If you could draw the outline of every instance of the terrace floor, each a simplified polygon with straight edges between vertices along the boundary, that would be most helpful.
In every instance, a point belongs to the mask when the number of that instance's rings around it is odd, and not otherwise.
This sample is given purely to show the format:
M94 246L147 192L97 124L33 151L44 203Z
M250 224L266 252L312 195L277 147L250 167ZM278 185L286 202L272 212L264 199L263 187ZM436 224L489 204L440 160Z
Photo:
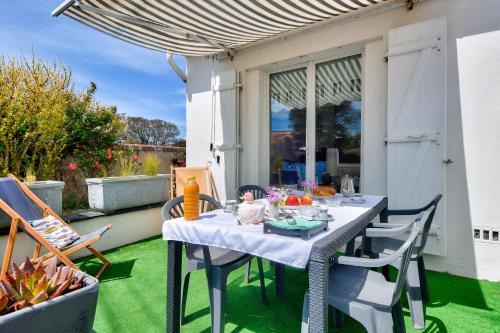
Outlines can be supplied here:
M94 328L97 333L135 332L165 332L166 270L166 243L160 237L156 237L109 251L105 254L114 264L102 275L97 311ZM429 271L428 276L430 286L431 300L426 306L427 319L425 332L500 332L500 283L495 283L475 280ZM228 299L225 331L230 332L299 332L300 328L303 297L307 284L307 277L303 271L292 269L287 270L286 296L278 299L274 293L274 285L272 270L265 266L269 301L269 305L264 305L260 302L257 272L253 270L253 281L246 285L243 280L243 269L233 272L228 279ZM204 272L199 271L192 274L186 312L188 322L181 327L183 332L210 332L210 320L208 294ZM353 320L346 318L345 325L342 329L329 328L331 332L364 332L363 328ZM80 267L92 274L98 270L97 262L93 259L83 259L79 261ZM404 311L407 331L412 333L411 321L406 301L404 301Z

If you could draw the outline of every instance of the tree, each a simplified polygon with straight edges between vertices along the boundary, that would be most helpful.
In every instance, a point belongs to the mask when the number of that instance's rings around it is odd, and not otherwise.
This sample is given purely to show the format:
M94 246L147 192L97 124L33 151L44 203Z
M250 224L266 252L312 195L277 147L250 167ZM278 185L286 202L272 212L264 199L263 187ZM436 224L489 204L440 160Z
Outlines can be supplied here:
M65 154L69 156L73 156L77 163L78 167L83 173L87 177L97 176L101 174L103 169L107 172L114 160L113 158L117 143L126 132L126 124L123 116L118 114L116 107L100 105L94 98L97 87L95 83L91 82L86 92L77 95L73 95L66 110L66 116L70 121L66 122L65 130L68 136Z
M127 132L128 136L127 140L137 143L152 145L167 145L173 141L179 135L179 131L177 127L174 123L158 119L151 120L140 117L130 117L126 119L128 127Z
M118 114L116 108L101 105L93 98L97 88L93 81L86 92L76 92L73 88L70 69L63 64L55 62L48 64L36 59L34 54L31 59L5 59L0 56L0 176L10 172L23 177L28 169L33 170L38 179L49 179L54 177L61 160L65 156L73 156L77 161L70 167L79 167L87 177L100 174L103 166L106 170L113 162L113 152L119 140L126 132L126 124L123 116Z
M178 147L186 147L186 140L184 139L179 139L174 142L173 146Z
M68 104L68 96L72 94L71 75L70 70L62 64L54 63L47 65L33 56L30 60L24 58L17 60L0 57L0 174L11 172L19 176L29 168L33 169L39 179L46 179L54 176L56 167L62 156L62 152L65 146L67 135L64 129L64 124L66 120L65 111Z

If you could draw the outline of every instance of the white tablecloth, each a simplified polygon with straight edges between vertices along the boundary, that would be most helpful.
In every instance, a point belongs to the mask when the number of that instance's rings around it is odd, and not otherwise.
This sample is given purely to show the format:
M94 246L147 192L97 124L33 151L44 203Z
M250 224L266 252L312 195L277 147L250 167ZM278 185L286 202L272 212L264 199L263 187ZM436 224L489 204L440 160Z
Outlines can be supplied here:
M200 220L194 221L186 221L182 218L173 219L165 221L162 228L164 240L174 240L203 245L214 246L244 252L280 263L299 268L305 268L308 262L314 242L324 237L357 218L378 204L384 198L380 196L364 196L366 202L362 204L346 203L341 207L329 207L329 214L333 215L334 221L329 222L329 227L327 231L320 233L308 240L303 240L297 237L290 237L263 233L263 225L250 225L240 226L232 215L219 210L203 214Z

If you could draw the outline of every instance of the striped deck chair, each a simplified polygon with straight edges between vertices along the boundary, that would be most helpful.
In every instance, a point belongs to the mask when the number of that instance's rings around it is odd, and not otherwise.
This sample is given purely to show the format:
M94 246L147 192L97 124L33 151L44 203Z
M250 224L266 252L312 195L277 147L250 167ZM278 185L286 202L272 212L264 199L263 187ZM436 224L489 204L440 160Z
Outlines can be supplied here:
M80 235L13 175L0 179L0 207L12 220L0 276L4 278L10 264L11 257L18 228L27 233L36 243L32 261L45 261L54 256L68 266L76 268L75 264L69 259L69 255L81 249L86 248L104 263L96 275L97 279L111 263L98 251L92 247L93 243L100 239L105 232L110 229L112 225L108 225L86 235ZM48 252L40 257L42 247L46 248Z

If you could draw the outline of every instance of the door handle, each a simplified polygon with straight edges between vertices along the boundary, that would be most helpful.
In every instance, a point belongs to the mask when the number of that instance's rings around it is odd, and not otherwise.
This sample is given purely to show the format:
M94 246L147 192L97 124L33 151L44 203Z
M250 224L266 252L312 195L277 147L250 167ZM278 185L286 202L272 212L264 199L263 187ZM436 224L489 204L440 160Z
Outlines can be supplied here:
M300 147L299 150L302 151L307 152L308 148L309 147Z
M453 161L449 158L445 160L443 160L443 163L446 165L453 163Z
M427 135L423 134L424 135L416 136L408 135L407 138L411 140L415 140L427 138Z

